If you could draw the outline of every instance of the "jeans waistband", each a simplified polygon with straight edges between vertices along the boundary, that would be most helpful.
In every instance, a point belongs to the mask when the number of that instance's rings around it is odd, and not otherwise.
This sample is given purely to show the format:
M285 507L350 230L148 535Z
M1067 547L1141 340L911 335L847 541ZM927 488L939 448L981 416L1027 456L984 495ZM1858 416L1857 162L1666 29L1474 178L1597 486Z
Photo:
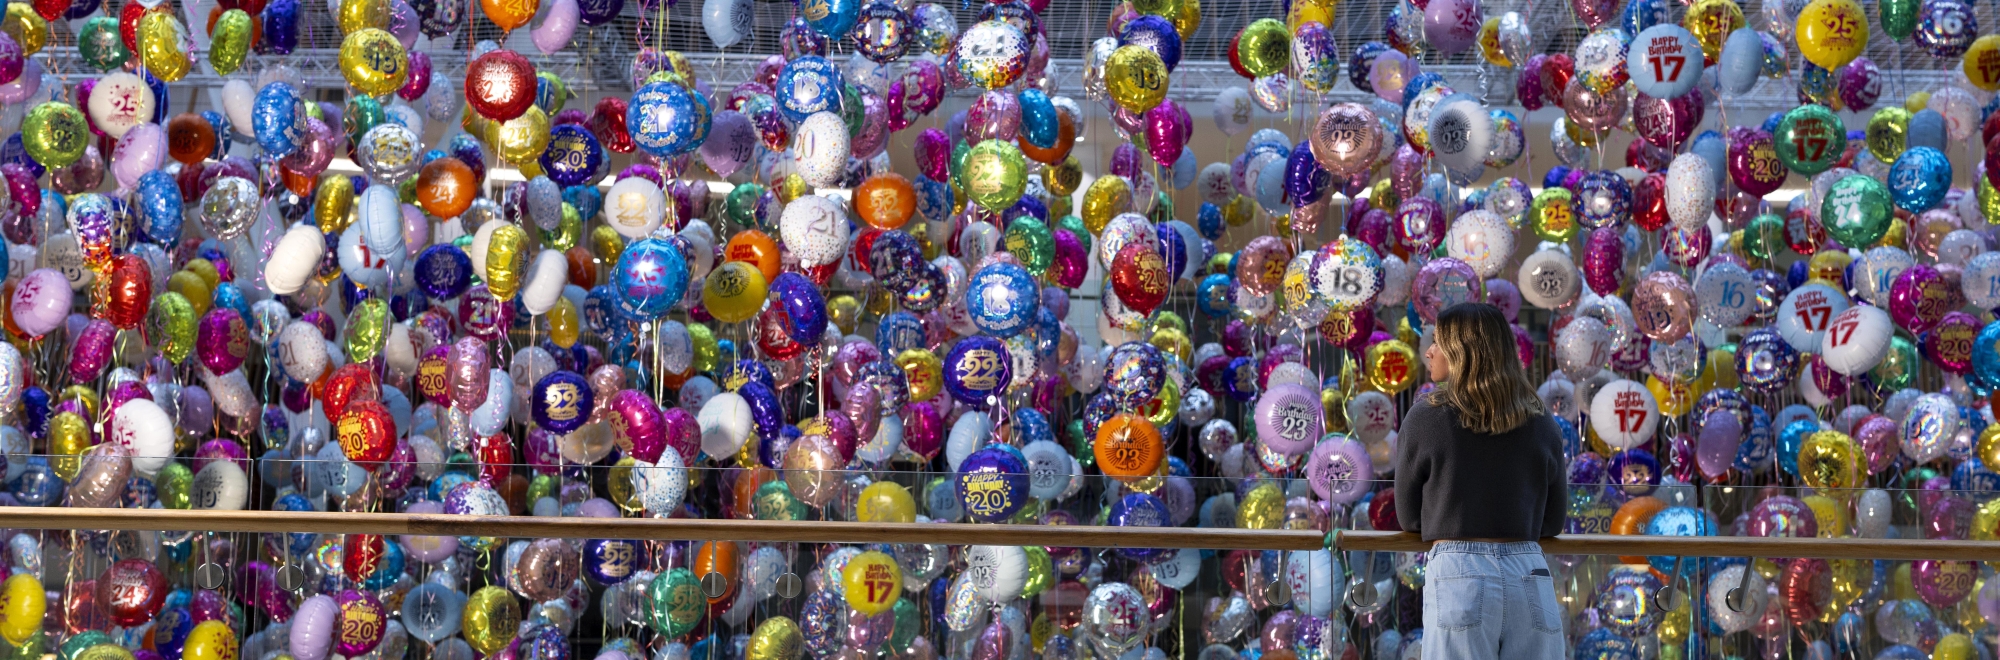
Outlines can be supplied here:
M1466 541L1440 541L1433 544L1429 552L1432 555L1449 552L1470 554L1499 556L1527 554L1543 554L1539 542L1529 541L1502 543Z

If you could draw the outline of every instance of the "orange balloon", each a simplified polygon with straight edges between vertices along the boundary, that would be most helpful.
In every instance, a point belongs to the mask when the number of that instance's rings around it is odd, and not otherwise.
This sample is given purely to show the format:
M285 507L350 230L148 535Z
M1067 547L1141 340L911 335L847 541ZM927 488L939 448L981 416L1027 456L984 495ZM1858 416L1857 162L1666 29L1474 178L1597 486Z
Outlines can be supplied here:
M534 17L538 10L540 0L480 0L480 5L486 16L502 29L507 31L524 26Z
M1627 501L1615 512L1608 532L1615 535L1644 535L1644 530L1650 519L1668 506L1666 502L1653 496L1639 496ZM1620 562L1646 564L1648 559L1642 556L1621 556Z
M477 194L475 178L471 168L456 157L447 156L433 161L422 168L417 181L417 197L419 204L426 213L441 219L448 219L460 216L468 209Z
M598 269L594 256L583 245L575 245L565 252L568 269L568 278L569 282L587 290L595 286Z
M289 190L300 197L310 198L317 186L318 180L316 176L308 175L294 171L280 163L279 167L284 185Z
M899 229L909 222L915 211L916 193L911 182L900 174L886 172L871 176L865 180L854 190L852 195L855 211L868 225L885 230Z
M755 493L765 484L778 478L776 472L761 465L755 465L742 471L734 482L733 497L733 511L738 519L754 519L754 503Z
M1059 164L1067 158L1075 144L1076 130L1075 119L1066 111L1058 110L1058 135L1054 145L1048 148L1042 148L1030 143L1024 133L1018 136L1017 141L1020 151L1029 159L1046 164L1053 165Z
M755 267L764 275L766 282L774 280L780 272L780 251L775 241L767 234L759 230L749 229L737 233L727 242L724 253L725 262L736 261L746 262Z
M1099 426L1093 446L1096 461L1103 473L1124 482L1130 482L1156 474L1163 458L1163 441L1157 428L1146 418L1132 413L1120 413Z
M699 579L710 573L718 573L726 578L727 587L721 596L708 598L711 605L728 600L735 590L738 552L736 543L732 541L710 541L702 544L698 551L693 564L692 571Z
M181 113L170 120L167 129L169 155L175 160L188 165L201 162L214 152L217 139L213 128L208 121L192 113Z

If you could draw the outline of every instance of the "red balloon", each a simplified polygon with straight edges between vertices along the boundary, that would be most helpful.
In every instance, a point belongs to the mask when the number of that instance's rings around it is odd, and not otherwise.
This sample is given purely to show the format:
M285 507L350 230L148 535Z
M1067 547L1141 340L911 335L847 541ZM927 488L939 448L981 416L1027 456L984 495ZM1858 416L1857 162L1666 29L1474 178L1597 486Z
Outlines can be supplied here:
M1829 563L1823 559L1793 559L1779 579L1779 590L1784 610L1793 621L1810 621L1816 619L1832 601L1833 591L1833 577Z
M537 90L536 70L532 63L514 51L502 49L489 52L475 59L468 67L463 90L468 104L481 115L492 121L507 121L521 116L533 105Z
M144 321L152 298L152 279L148 267L143 259L133 254L121 254L113 257L107 277L95 298L100 306L97 315L122 329L134 328Z
M330 422L338 422L353 403L361 401L380 401L379 387L373 372L363 365L350 363L335 369L325 379L320 395L324 413ZM336 435L342 434L336 429Z
M620 98L608 96L597 102L594 113L587 122L586 126L606 149L619 153L631 153L636 149L626 124L627 102Z
M373 574L379 567L386 553L384 536L372 534L348 534L342 538L342 564L346 576L350 581L359 582Z
M1566 102L1561 91L1566 89L1570 80L1574 75L1574 59L1567 53L1557 53L1547 57L1539 73L1541 85L1553 103L1559 107L1564 107Z
M778 360L786 360L804 353L808 347L792 339L786 329L790 322L788 313L779 305L770 305L756 317L756 340L765 355Z
M1143 314L1149 314L1163 302L1168 291L1171 280L1165 262L1154 245L1149 241L1137 241L1124 246L1115 257L1111 268L1112 288L1120 300L1133 310Z
M62 618L59 628L68 630L69 634L74 635L87 630L104 630L112 626L109 616L99 607L96 592L97 579L81 580L66 595L60 610L52 613Z
M335 433L343 453L348 459L370 472L377 470L394 453L396 432L393 416L379 400L363 399L349 402L335 424Z
M1648 232L1655 232L1665 226L1670 220L1665 207L1665 174L1658 172L1653 172L1644 177L1634 189L1633 194L1632 216L1636 224Z
M165 577L153 563L142 559L131 558L118 561L104 571L95 582L96 600L100 610L119 626L132 627L148 621L162 608L168 591Z
M511 471L511 466L517 463L513 440L505 432L476 440L475 453L482 466L481 477L485 480L498 485L507 479Z

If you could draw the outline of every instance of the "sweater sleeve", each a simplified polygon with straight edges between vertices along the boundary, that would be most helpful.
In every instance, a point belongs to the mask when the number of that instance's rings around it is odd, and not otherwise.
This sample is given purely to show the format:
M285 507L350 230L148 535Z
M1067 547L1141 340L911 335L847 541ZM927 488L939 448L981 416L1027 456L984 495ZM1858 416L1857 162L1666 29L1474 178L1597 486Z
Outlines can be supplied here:
M1562 458L1561 441L1557 440L1551 456L1552 469L1549 474L1541 534L1542 538L1554 537L1565 531L1568 502L1567 471ZM1542 422L1551 437L1560 438L1560 431L1546 416Z
M1431 467L1420 452L1418 438L1429 437L1424 431L1427 406L1421 402L1413 406L1400 427L1398 436L1397 459L1394 478L1394 492L1397 517L1402 531L1421 533L1424 488Z

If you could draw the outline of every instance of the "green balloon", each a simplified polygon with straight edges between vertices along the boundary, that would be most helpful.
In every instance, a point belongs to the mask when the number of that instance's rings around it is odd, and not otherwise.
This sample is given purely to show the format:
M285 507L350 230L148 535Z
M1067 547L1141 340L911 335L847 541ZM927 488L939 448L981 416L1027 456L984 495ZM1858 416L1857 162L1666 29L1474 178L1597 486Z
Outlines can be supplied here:
M193 473L187 466L177 461L170 461L158 474L155 479L157 498L165 509L192 509L191 500Z
M365 94L356 94L348 100L342 119L343 127L351 142L356 142L371 129L387 120L386 114L379 101Z
M116 642L109 635L103 632L94 630L86 630L63 641L58 648L58 656L63 660L71 660L84 650L100 644L111 644ZM31 639L29 644L21 645L25 647L36 642Z
M797 521L806 519L808 514L805 506L795 495L784 480L773 480L760 486L754 497L754 510L757 520Z
M994 139L988 139L971 148L965 159L962 176L962 183L969 199L990 211L1001 213L1018 202L1026 188L1026 159L1013 141Z
M1870 118L1865 128L1865 143L1870 153L1883 163L1892 163L1900 155L1907 145L1907 132L1912 113L1905 108L1892 106L1880 109Z
M688 568L674 568L658 576L647 586L646 593L649 605L647 609L651 625L658 633L670 637L679 637L692 631L706 611L708 603L694 574Z
M1843 245L1856 248L1867 248L1882 238L1888 230L1894 217L1891 196L1885 185L1871 177L1855 174L1842 178L1829 188L1820 208L1820 220L1830 236Z
M1822 105L1812 104L1797 107L1789 111L1782 117L1774 134L1778 159L1789 169L1809 177L1832 168L1846 150L1846 130L1840 118L1830 109Z
M949 181L955 189L964 190L964 180L963 175L965 167L965 161L970 154L971 146L964 140L954 142L948 169Z
M724 217L734 223L749 226L763 226L757 220L764 214L759 212L758 203L766 189L763 185L754 183L746 183L735 186L725 198L724 207Z
M892 607L894 621L887 648L899 650L907 649L921 631L921 615L913 598L899 598Z
M170 291L159 295L154 301L147 315L147 336L153 338L159 350L171 363L179 364L192 354L196 337L196 317L192 303L179 293Z
M113 17L100 15L91 18L85 23L78 35L78 46L81 58L85 64L102 72L107 72L122 67L130 57L130 52L125 46L120 33L118 20Z
M1743 233L1742 248L1747 255L1762 260L1768 260L1777 254L1779 249L1786 247L1784 236L1784 219L1774 214L1764 214L1753 218Z
M1911 387L1919 364L1916 348L1910 340L1901 336L1892 336L1889 349L1881 363L1868 372L1876 390L1884 396L1902 389Z
M542 108L546 114L553 116L562 110L570 95L566 82L552 72L540 70L537 74L538 84L538 92L536 100L536 105Z
M1175 219L1173 198L1164 190L1157 190L1155 194L1155 201L1151 210L1148 214L1150 220L1156 225L1164 224Z
M1878 4L1878 18L1883 30L1892 40L1901 41L1910 37L1913 33L1919 21L1918 13L1920 3L1916 0L1881 0Z
M1032 216L1024 215L1014 220L1007 228L1004 238L1004 245L1007 252L1014 255L1033 274L1039 276L1045 273L1053 261L1053 233L1046 223Z
M81 158L90 141L88 125L83 113L74 106L60 101L50 101L41 104L29 111L21 124L21 135L25 151L42 165L53 168L68 166Z
M842 103L839 113L848 131L850 138L858 137L864 128L865 112L860 92L850 83L844 83Z
M46 638L43 630L37 629L27 641L18 646L7 643L4 639L0 639L0 646L4 646L4 653L0 653L0 660L41 660L45 654Z

